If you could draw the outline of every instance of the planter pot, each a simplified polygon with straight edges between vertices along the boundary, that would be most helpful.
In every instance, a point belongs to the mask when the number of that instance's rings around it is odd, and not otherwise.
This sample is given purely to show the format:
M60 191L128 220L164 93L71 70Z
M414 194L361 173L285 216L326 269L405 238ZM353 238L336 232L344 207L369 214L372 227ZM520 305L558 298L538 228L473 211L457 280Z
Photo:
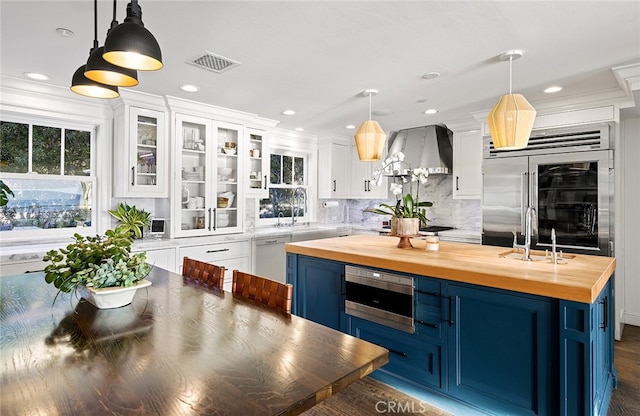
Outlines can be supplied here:
M409 249L413 248L410 241L410 238L419 235L419 218L401 218L391 217L391 226L390 235L400 237L400 240L397 247L400 248Z
M82 286L78 286L78 291L81 297L85 299L99 309L105 309L116 308L130 304L132 301L137 289L146 287L152 284L151 282L145 279L142 279L132 286L126 287L113 287L97 289L89 288Z

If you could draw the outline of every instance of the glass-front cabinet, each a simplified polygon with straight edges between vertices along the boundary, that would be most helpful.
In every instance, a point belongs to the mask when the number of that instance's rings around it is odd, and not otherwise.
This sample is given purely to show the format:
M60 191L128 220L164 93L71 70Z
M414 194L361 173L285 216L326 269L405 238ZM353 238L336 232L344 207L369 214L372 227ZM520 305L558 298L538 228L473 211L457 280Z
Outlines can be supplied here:
M124 104L115 110L116 115L115 119L114 196L119 197L168 197L167 158L168 160L166 137L166 112ZM124 155L118 154L124 150Z
M245 151L242 139L243 129L240 125L219 122L204 118L180 114L176 114L176 148L174 210L174 228L176 237L242 232L243 204L241 181L242 164L239 155Z
M248 160L247 169L245 169L245 175L247 175L247 182L246 197L267 198L269 193L268 186L269 159L268 148L268 137L265 131L251 128L246 128L245 133L248 137L248 148L245 156Z

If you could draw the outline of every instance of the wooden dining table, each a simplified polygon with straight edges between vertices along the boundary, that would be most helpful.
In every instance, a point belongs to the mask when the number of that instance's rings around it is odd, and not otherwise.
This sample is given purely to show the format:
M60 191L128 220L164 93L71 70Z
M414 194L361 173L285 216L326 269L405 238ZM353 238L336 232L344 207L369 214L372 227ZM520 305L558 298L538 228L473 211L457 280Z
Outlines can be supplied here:
M0 277L0 415L291 415L301 413L387 363L389 358L386 349L297 316L279 312L229 293L203 287L177 274L154 267L147 279L153 283L150 287L138 290L131 305L113 309L97 309L89 303L70 294L63 294L53 303L57 290L44 282L43 272Z

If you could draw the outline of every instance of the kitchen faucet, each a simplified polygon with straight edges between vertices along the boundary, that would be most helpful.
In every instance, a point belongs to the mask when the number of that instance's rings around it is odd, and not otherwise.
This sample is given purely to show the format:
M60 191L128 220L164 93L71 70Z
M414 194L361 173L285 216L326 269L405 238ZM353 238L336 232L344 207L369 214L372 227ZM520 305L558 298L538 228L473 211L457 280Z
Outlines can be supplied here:
M294 191L292 197L292 221L291 225L294 226L296 221L296 212L300 205L300 194L302 194L304 198L304 212L307 213L307 193L305 188L301 187L297 187Z
M526 211L525 222L525 241L523 245L518 244L515 231L513 231L514 238L513 243L513 248L518 248L524 250L522 260L527 261L531 261L530 251L531 249L531 239L533 232L534 223L538 222L535 217L536 217L536 212L534 207L528 206Z

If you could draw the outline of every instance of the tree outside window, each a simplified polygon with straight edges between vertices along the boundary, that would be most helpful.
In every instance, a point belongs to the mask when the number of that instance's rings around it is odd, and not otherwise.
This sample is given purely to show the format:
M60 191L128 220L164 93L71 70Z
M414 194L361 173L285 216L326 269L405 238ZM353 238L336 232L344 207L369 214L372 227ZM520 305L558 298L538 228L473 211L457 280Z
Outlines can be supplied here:
M270 181L269 198L260 200L259 209L259 218L264 219L270 219L278 217L291 218L295 208L295 217L303 218L308 215L307 204L300 192L296 195L295 190L300 187L306 190L307 186L305 173L306 157L297 155L272 153L270 159ZM296 203L299 199L300 203Z

